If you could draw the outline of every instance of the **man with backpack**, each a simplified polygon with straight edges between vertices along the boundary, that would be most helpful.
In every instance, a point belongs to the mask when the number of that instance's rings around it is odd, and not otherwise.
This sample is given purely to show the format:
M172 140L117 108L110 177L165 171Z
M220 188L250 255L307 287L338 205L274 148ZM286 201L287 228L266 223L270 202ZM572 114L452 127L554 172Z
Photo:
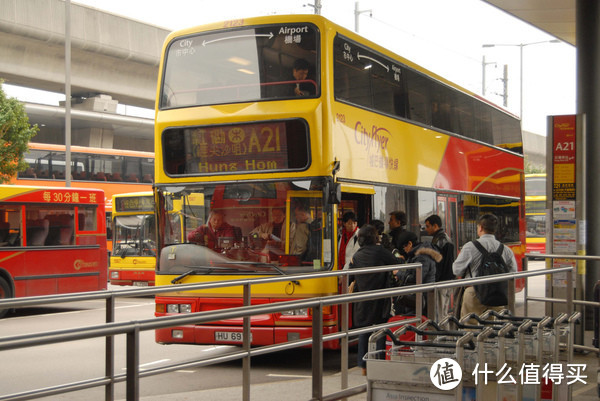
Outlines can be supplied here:
M477 228L479 239L468 243L464 246L453 264L453 274L465 278L482 277L492 274L498 274L518 271L514 254L508 246L504 246L494 236L498 227L498 218L492 214L485 214L479 217ZM466 287L464 291L461 310L460 314L461 318L466 315L472 313L479 315L490 309L498 311L505 308L508 303L507 292L507 282L497 282ZM479 248L476 243L480 244Z

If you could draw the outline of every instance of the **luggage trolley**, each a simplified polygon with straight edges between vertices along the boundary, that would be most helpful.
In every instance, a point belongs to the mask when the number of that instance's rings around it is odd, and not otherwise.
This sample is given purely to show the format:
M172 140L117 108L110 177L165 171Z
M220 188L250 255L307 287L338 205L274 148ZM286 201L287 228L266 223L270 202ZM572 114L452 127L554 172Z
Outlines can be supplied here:
M441 322L441 325L448 324L447 319L458 325L470 328L478 327L464 324L471 319L475 319L480 324L491 324L510 323L518 326L517 337L511 336L501 336L498 341L498 366L502 367L503 363L507 362L507 368L512 368L512 374L518 374L515 386L498 386L498 399L515 400L571 400L570 389L566 380L561 380L559 385L550 380L543 380L544 376L548 374L548 368L558 367L561 372L567 372L567 366L573 359L573 340L574 326L580 320L581 314L577 311L569 317L565 314L560 314L557 318L545 317L539 318L511 316L507 311L500 312L489 311L480 316L468 316L457 322L455 318L450 317ZM521 378L524 374L526 379L532 376L536 379L531 383ZM489 317L496 320L489 321Z
M377 332L369 339L369 352L365 357L367 362L368 400L393 399L401 394L405 397L430 395L437 400L524 400L538 401L571 399L570 389L565 380L559 385L541 380L544 367L557 363L566 373L566 365L572 360L573 352L572 336L575 324L580 318L580 313L576 312L569 317L564 313L555 318L546 317L540 318L514 317L505 312L487 312L481 316L468 316L461 320L448 316L438 324L428 320L419 326L403 325L393 333L388 329ZM441 390L434 385L430 376L431 367L442 358L450 358L458 362L462 370L462 381L453 391ZM386 351L378 351L374 349L377 339L386 335L392 339L394 346ZM414 332L416 341L400 341L409 332ZM523 373L539 378L535 382L522 381ZM485 377L478 376L479 380L475 380L473 373L476 368L487 373ZM478 324L467 324L473 318Z
M365 357L367 364L367 400L381 400L400 399L400 394L405 398L409 396L429 396L433 399L442 401L463 400L463 385L471 379L462 375L462 380L453 376L453 371L443 371L439 374L449 381L458 381L457 387L451 391L440 389L433 385L430 376L431 367L439 360L443 358L451 358L457 361L463 359L466 350L475 350L474 336L472 332L462 333L447 331L426 330L427 340L418 341L400 341L388 328L377 332L369 338L369 351ZM389 359L383 359L386 351L377 351L373 348L380 337L386 335L391 337L395 345L388 351ZM402 335L408 330L415 330L418 338L424 332L407 324L395 331Z
M529 370L529 374L535 374L537 379L535 384L531 384L518 382L516 387L518 400L571 400L571 389L568 385L566 380L560 380L560 384L555 384L556 380L552 380L552 375L555 368L566 374L569 365L573 360L573 336L576 324L581 318L581 312L575 312L570 316L563 313L555 318L548 317L536 318L514 317L505 312L500 313L491 312L481 315L483 319L492 317L501 321L507 321L517 325L527 320L532 322L531 328L520 333L517 343L510 345L506 348L507 354L517 348L517 355L521 355L518 362L519 369L529 367L537 367L537 372ZM545 380L546 375L550 380Z

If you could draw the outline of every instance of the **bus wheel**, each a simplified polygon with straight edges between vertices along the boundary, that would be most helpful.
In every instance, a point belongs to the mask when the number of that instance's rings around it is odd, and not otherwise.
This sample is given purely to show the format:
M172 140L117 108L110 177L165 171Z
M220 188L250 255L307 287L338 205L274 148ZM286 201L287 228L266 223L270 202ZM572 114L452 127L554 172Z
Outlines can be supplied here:
M12 298L11 288L6 280L0 277L0 299L11 298ZM8 311L8 309L0 309L0 318L4 317Z

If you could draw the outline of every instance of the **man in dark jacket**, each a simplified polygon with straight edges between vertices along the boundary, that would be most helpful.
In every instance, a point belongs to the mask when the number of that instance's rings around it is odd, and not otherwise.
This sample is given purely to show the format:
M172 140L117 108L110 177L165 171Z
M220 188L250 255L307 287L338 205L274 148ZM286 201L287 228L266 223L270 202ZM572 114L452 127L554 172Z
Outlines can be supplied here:
M442 260L442 255L428 242L419 242L415 233L408 231L401 246L406 255L405 257L406 263L421 263L422 267L422 283L431 283L435 282L436 272L436 264ZM415 313L416 300L416 296L403 296L397 305L396 313L401 314L410 314ZM404 285L416 285L416 269L406 269L398 272L397 275L398 281ZM423 310L426 311L425 301ZM424 302L426 298L424 295Z
M377 244L378 238L377 230L372 225L364 225L358 232L358 242L360 247L354 254L349 266L351 268L369 267L399 264L400 262L390 251ZM354 304L353 319L354 327L363 327L386 322L389 316L390 308L389 298L363 301ZM354 292L368 291L386 288L389 282L390 272L363 274L350 277L350 281L354 281ZM359 334L358 353L358 366L363 369L363 374L366 374L366 364L363 358L367 351L369 333ZM385 337L377 345L377 350L385 349Z
M428 217L425 221L425 230L432 238L431 244L441 253L443 258L441 262L437 263L436 268L436 282L451 280L456 279L451 269L455 258L455 246L447 234L442 227L442 222L440 217L434 214ZM452 295L454 291L453 289L441 289L437 291L436 304L436 321L440 321L450 312Z

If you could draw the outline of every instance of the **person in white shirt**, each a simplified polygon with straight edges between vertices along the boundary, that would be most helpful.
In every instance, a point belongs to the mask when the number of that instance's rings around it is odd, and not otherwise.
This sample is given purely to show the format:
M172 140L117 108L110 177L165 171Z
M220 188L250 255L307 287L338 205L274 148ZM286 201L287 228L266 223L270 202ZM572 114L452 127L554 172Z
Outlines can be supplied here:
M468 242L463 248L454 262L452 268L455 276L459 276L464 278L477 277L477 271L483 256L472 242ZM498 250L500 243L494 236L498 227L498 218L492 214L485 214L479 217L477 228L478 242L489 252L495 252ZM482 314L487 310L491 309L499 311L506 308L506 306L495 306L483 305L477 297L473 286L469 286L464 291L461 310L460 314L461 318L470 313ZM510 272L517 272L517 263L513 252L508 246L504 246L502 256L509 269Z

